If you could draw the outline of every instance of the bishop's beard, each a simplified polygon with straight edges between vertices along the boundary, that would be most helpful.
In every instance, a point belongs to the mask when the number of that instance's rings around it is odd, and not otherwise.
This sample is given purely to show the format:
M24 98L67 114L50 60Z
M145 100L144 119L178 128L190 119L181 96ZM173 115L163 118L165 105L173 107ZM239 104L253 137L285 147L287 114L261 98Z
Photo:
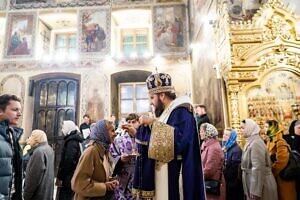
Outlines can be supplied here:
M155 117L158 117L156 118L160 117L164 110L164 106L161 100L159 99L158 98L158 102L157 106L156 106L154 111Z

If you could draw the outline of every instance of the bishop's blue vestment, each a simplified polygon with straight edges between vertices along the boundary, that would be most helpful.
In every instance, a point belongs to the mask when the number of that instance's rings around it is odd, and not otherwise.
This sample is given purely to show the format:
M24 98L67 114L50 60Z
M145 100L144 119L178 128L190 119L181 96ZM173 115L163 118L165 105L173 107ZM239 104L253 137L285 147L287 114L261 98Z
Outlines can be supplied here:
M182 174L182 182L183 196L184 200L205 200L205 189L202 168L199 144L199 140L197 132L196 123L193 113L191 104L184 103L176 106L171 112L166 121L168 125L174 128L173 135L174 133L174 155L172 160L168 162L168 196L169 200L180 200L180 189L179 178L181 172ZM149 144L151 135L151 127L141 125L137 132L136 138L137 148L140 155L137 158L134 177L133 193L144 198L152 198L155 194L155 167L157 161L148 157Z

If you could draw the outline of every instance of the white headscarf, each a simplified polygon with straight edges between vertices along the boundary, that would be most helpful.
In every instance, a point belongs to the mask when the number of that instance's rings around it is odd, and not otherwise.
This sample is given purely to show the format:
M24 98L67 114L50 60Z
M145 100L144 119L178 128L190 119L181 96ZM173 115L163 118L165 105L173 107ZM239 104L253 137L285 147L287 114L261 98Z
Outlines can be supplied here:
M253 135L258 135L260 131L260 129L256 122L254 120L250 119L245 119L244 135L245 138L247 138Z
M79 129L73 121L67 120L68 121L63 121L62 129L62 133L65 135L71 134L69 133L75 130L79 131Z

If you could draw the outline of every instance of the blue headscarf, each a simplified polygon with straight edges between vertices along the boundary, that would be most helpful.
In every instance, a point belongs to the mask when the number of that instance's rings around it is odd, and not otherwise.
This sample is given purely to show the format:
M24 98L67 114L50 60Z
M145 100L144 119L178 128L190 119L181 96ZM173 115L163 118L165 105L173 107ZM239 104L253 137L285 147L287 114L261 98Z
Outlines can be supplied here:
M90 138L99 144L104 147L105 150L108 150L111 142L110 143L110 138L105 121L106 120L101 120L97 122L92 129L90 134Z
M226 154L227 150L231 148L236 142L237 134L235 130L233 128L230 133L230 135L228 139L223 146L223 148L225 151Z

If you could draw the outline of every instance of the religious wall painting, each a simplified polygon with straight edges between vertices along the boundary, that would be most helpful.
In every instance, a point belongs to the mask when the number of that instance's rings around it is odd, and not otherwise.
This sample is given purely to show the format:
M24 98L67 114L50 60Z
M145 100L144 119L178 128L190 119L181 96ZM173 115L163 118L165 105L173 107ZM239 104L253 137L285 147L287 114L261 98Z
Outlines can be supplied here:
M7 23L6 41L5 48L5 58L10 58L29 57L33 57L34 51L34 46L36 21L36 14L34 13L29 13L23 12L21 13L9 13Z
M233 20L251 20L254 15L257 11L263 4L267 2L267 0L227 0L228 6L229 15L232 21Z
M153 16L153 21L154 47L156 53L167 54L173 55L177 53L181 54L186 52L187 40L187 25L186 18L185 5L171 5L173 6L167 5L169 6L158 6L154 7Z
M90 54L101 54L103 55L110 51L110 46L110 8L102 8L104 9L99 9L81 10L79 16L79 44L80 52L87 55Z
M247 99L248 117L255 119L261 125L263 125L264 121L268 119L274 119L280 122L286 131L289 125L292 120L297 118L300 119L300 115L299 111L300 107L300 77L292 72L286 71L277 71L270 74L264 79L259 87L255 87L250 89L247 94Z

